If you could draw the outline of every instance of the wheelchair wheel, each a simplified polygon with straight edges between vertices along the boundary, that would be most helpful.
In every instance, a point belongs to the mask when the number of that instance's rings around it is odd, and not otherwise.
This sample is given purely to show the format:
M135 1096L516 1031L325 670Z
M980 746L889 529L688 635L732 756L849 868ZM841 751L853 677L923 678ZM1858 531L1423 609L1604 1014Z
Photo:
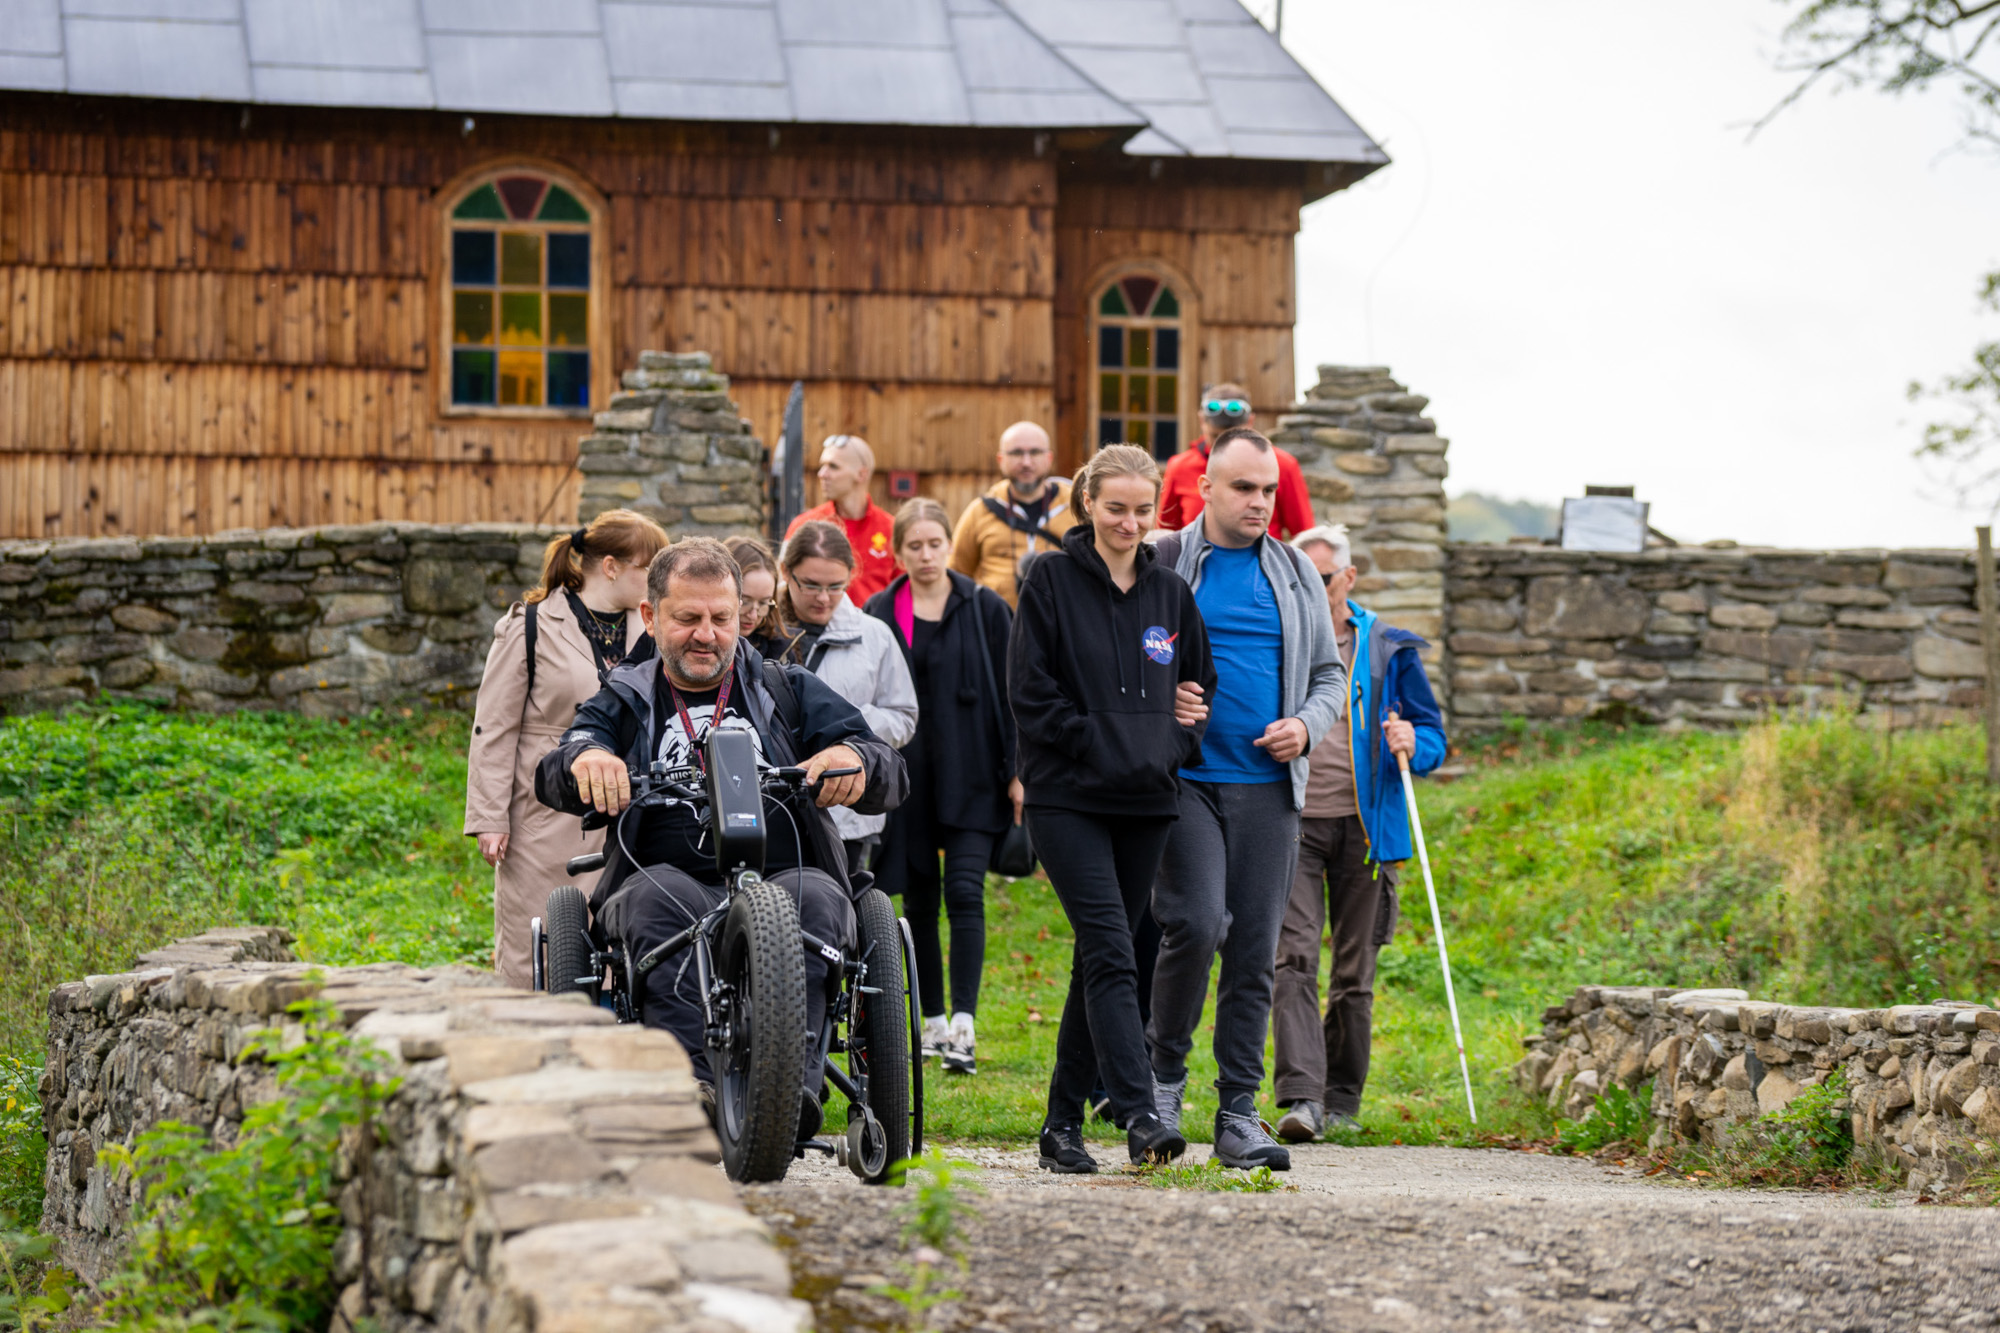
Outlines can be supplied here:
M902 1183L896 1166L910 1155L910 1052L906 1019L902 932L889 898L879 890L870 888L856 902L860 952L867 962L866 986L880 993L870 994L857 990L851 997L848 1042L852 1073L868 1075L868 1106L883 1127L887 1138L887 1159L882 1173L864 1178L868 1184Z
M552 890L544 910L544 933L547 951L546 986L549 994L583 993L593 1004L597 1003L600 986L592 977L594 952L588 930L588 912L585 897L577 886L565 885Z
M805 978L798 915L789 895L775 885L757 884L737 892L714 944L715 975L726 990L719 1030L711 1033L708 1057L716 1081L717 1127L727 1176L739 1182L782 1180L793 1157L800 1121L806 1034Z

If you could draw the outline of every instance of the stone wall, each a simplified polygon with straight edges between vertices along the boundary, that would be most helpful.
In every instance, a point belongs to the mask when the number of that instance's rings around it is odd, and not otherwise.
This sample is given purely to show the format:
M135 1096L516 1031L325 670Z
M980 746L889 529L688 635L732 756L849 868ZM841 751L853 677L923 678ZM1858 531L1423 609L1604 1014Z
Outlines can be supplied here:
M1786 1107L1801 1091L1843 1071L1855 1143L1907 1169L1911 1186L1955 1182L2000 1150L2000 1011L1978 1004L1948 1002L1877 1009L1803 1007L1751 1001L1744 991L1587 986L1545 1013L1543 1030L1514 1070L1515 1082L1570 1119L1580 1118L1613 1081L1630 1090L1652 1080L1653 1147L1676 1143L1717 1145L1741 1125Z
M649 515L676 535L724 535L761 529L764 515L765 485L764 447L728 396L728 378L714 371L708 353L674 354L642 351L639 368L623 374L623 389L594 420L595 433L580 442L578 468L583 474L579 517L586 522L604 509L624 507Z
M372 1149L357 1130L341 1171L344 1232L336 1257L342 1291L335 1333L349 1333L367 1320L386 1333L554 1330L786 1330L810 1327L806 1306L789 1299L788 1268L762 1226L744 1211L716 1162L719 1149L697 1104L687 1057L670 1035L616 1024L581 999L503 989L489 972L387 964L323 970L317 984L348 1026L389 1052L402 1087L386 1104ZM49 1152L43 1229L58 1238L63 1262L95 1281L115 1264L131 1205L132 1181L97 1164L98 1152L168 1118L206 1127L225 1139L246 1108L274 1091L269 1070L240 1056L255 1030L292 1024L284 1006L313 989L314 975L287 955L283 930L217 930L140 958L140 971L72 982L53 991L43 1101Z
M1395 380L1386 368L1324 365L1302 401L1279 419L1271 439L1299 458L1320 522L1348 524L1360 577L1355 599L1400 626L1427 637L1432 645L1425 659L1434 669L1442 657L1445 626L1445 491L1448 441L1437 435L1435 423L1423 414L1429 401ZM1436 680L1442 698L1448 681Z
M419 699L471 704L496 619L506 606L539 581L542 547L562 529L511 525L384 525L242 531L201 538L93 539L0 542L0 711L14 713L90 699L146 699L201 709L292 706L310 713L350 713L372 705Z
M1965 717L1981 703L1983 674L1971 552L1948 550L1797 551L1741 548L1658 548L1631 555L1567 552L1542 546L1451 546L1445 588L1453 711L1459 728L1491 727L1507 716L1570 718L1611 713L1647 720L1712 724L1751 721L1769 710L1845 697L1889 713L1900 727Z

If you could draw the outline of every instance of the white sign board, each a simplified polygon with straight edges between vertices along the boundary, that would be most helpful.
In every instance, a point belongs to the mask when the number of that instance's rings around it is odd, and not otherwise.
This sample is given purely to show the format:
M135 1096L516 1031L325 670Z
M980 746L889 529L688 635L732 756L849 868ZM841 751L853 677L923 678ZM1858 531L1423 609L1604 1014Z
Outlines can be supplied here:
M1611 496L1589 496L1565 500L1562 507L1561 548L1567 550L1617 552L1639 552L1645 549L1649 505L1632 498Z

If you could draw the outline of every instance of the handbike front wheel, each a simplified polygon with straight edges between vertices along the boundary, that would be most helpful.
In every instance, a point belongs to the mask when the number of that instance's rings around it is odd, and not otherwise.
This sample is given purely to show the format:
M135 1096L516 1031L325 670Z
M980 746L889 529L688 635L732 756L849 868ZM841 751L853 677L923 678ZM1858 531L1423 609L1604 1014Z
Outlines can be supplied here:
M800 1121L806 1017L805 980L799 920L790 895L772 884L758 883L737 892L719 930L714 949L716 979L721 983L719 1023L709 1036L708 1057L716 1083L718 1135L727 1176L739 1182L782 1180L792 1159Z

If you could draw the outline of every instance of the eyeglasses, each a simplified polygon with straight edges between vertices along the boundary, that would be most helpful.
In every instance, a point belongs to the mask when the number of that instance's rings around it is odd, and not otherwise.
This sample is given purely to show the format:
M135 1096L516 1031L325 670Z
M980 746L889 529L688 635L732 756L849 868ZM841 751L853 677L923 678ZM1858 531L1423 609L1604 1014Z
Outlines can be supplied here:
M1323 587L1330 587L1336 576L1336 573L1321 573L1320 576L1322 580Z
M1047 448L1034 448L1032 449L1009 450L1002 453L1001 457L1010 461L1018 461L1038 457L1047 457L1051 451Z
M812 596L830 598L842 595L850 585L848 581L830 585L822 585L795 579L790 584L802 594Z
M1216 416L1242 416L1250 414L1250 406L1245 400L1234 398L1230 399L1212 399L1204 401L1202 408L1205 415Z
M746 614L760 617L774 605L775 598L753 598L743 595L740 599L741 610Z

